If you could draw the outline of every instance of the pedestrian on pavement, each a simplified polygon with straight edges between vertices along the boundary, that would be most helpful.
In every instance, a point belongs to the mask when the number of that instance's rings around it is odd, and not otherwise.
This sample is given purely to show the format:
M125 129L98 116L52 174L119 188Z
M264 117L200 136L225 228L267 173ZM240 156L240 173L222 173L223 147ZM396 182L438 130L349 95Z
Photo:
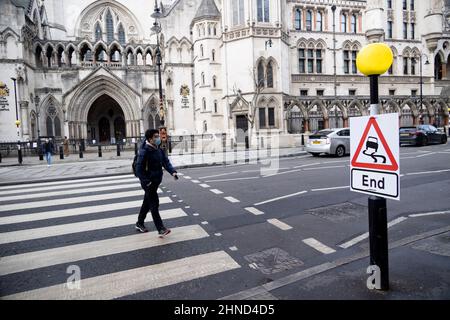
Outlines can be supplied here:
M65 157L69 156L69 139L68 141L67 136L65 136L64 139L63 143L64 155Z
M176 179L178 179L177 172L173 167L170 162L164 151L159 148L161 141L158 130L154 129L150 129L145 132L145 140L142 144L139 150L136 165L136 175L140 180L141 186L145 192L145 195L135 228L141 232L148 232L144 224L145 219L150 209L155 226L160 236L163 237L172 231L165 227L159 213L159 198L157 193L159 185L162 181L163 173L162 166Z
M43 152L46 158L48 168L49 167L50 167L52 163L53 144L48 138L44 140L46 141L45 142L43 146Z

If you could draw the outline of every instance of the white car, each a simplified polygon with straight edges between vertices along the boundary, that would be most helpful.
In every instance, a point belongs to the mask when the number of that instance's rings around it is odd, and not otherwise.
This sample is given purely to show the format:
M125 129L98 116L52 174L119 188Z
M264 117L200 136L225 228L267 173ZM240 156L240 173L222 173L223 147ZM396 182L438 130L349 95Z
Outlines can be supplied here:
M309 139L306 145L306 151L314 156L318 156L323 153L328 154L336 155L337 157L341 157L345 155L350 153L350 128L339 128L337 129L326 129L316 132L309 136Z

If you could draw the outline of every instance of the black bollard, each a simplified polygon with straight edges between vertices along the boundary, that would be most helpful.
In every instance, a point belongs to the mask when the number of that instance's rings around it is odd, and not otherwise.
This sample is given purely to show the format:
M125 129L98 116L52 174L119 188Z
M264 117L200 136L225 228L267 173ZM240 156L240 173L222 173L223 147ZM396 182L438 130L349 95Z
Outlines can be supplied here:
M79 157L80 159L83 158L83 151L80 145L79 152Z
M234 164L237 164L238 162L237 147L237 143L234 143Z
M380 290L389 290L389 277L388 254L388 240L387 217L387 207L385 198L372 196L368 198L369 220L369 228L370 250L370 265L377 265L380 269Z
M249 138L246 134L245 139L245 163L249 163Z
M117 156L120 156L120 145L121 144L117 143Z
M0 164L2 161L2 156L0 151Z
M59 149L60 159L64 159L64 155L63 146L60 146Z
M223 142L222 148L223 164L224 165L226 165L226 135L224 132L222 135L222 144Z
M301 145L304 146L305 145L304 140L304 134L302 134L301 139Z
M98 145L98 156L101 157L102 157L102 152L101 145Z
M19 143L18 145L18 160L19 164L22 164L23 160L22 155L21 145Z
M136 141L135 146L134 150L135 149L134 151L136 156L138 153L138 144Z
M260 141L259 132L257 132L257 163L259 163L260 159Z

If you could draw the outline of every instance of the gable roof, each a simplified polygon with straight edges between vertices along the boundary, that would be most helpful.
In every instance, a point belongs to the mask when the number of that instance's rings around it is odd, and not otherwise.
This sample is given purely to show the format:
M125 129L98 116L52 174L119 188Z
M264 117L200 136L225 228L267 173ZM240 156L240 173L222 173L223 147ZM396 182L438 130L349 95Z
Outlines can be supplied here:
M220 19L221 15L216 5L214 0L203 0L200 5L194 18L192 22L193 23L198 20L205 19L212 19L217 20L215 19Z

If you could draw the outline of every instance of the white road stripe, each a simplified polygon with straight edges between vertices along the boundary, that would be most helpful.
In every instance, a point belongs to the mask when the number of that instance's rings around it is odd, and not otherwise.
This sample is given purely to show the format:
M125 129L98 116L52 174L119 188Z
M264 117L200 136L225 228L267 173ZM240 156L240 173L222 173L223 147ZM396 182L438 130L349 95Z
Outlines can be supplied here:
M349 163L351 161L349 160L336 160L334 161L327 161L321 162L321 164L325 164L336 163L340 163L345 162Z
M77 195L87 193L92 193L97 192L117 190L129 188L141 188L141 185L138 183L133 183L131 184L117 185L88 188L84 188L73 190L54 191L48 192L39 193L27 195L24 193L20 195L0 197L0 202L6 201L21 200L25 200L27 201L31 199L35 199L47 197L52 197L64 195Z
M310 190L313 192L320 191L333 190L342 189L346 189L350 187L348 186L342 186L338 187L332 187L328 188L314 189Z
M217 251L215 252L198 255L154 265L147 266L86 279L82 279L80 283L80 290L69 290L66 283L20 293L8 296L2 297L2 299L8 299L21 300L25 299L58 300L62 299L67 300L102 300L113 299L150 290L196 279L240 268L240 265L235 261L224 251Z
M436 154L436 152L431 152L429 153L417 156L414 158L419 158L431 155Z
M184 176L184 178L189 180L192 179L190 176Z
M68 209L57 210L35 213L14 215L12 216L0 217L0 225L19 223L23 222L27 222L50 219L59 218L82 215L96 213L108 212L116 210L131 209L135 209L140 208L142 204L142 200L136 200L134 201L129 201L125 202L91 206Z
M308 192L306 191L303 191L299 192L283 196L279 197L264 201L260 202L254 204L255 206L264 204L276 201L287 198L303 194Z
M133 215L128 215L111 218L92 220L53 226L16 231L0 233L0 244L3 244L29 240L70 234L110 228L127 225L135 225L137 218L137 214L131 214ZM186 216L188 215L180 208L164 210L160 212L162 219L171 219ZM147 221L153 221L150 217Z
M302 169L305 171L316 170L324 169L339 168L343 168L346 166L325 166L325 167L309 168Z
M280 173L276 173L267 175L264 175L261 177L266 178L279 175L291 173L295 172L299 172L303 170L304 169L295 169L297 170L293 170L285 171Z
M350 247L359 242L367 238L368 238L369 234L367 231L366 233L359 235L361 236L355 237L355 238L340 245L338 246L345 249ZM406 217L400 217L398 218L397 218L388 223L387 227L390 228L390 227L399 223L407 219Z
M210 191L216 194L223 194L223 192L217 189L211 189Z
M244 209L255 215L262 215L265 213L261 211L256 208L252 207L247 207Z
M410 214L409 217L418 217L434 215L438 215L450 213L450 211L440 211L436 212L423 213L417 214Z
M199 225L191 225L177 228L173 228L170 236L163 239L158 238L156 231L143 234L139 233L133 235L67 246L31 252L3 257L0 261L0 276L4 275L66 263L72 263L78 261L110 255L132 251L184 241L204 238L209 236L205 230Z
M406 173L406 175L419 175L424 174L437 173L446 172L450 171L450 169L444 169L444 170L428 171L420 172Z
M292 167L295 168L301 168L311 166L318 165L322 163L318 162L317 163L307 164L296 166Z
M76 179L60 181L50 182L35 183L25 184L17 184L9 186L0 187L0 190L4 190L19 189L31 187L52 186L59 185L61 186L69 184L84 182L95 181L99 181L110 180L116 182L120 182L120 180L127 179L131 177L134 177L134 175L124 175L122 176L114 176L94 178L80 179Z
M202 187L204 188L208 188L211 187L207 184L198 184Z
M192 180L190 181L197 184L201 182L198 180Z
M237 172L229 172L231 173L226 173L214 175L199 177L199 179L204 179L209 178L222 176L234 174L239 173Z
M143 196L144 194L143 190L135 190L137 191L132 191L113 193L104 194L100 195L84 196L72 198L50 200L29 202L25 203L2 205L0 208L0 212L10 211L12 210L29 209L43 207L50 207L59 205L74 204L83 203L93 201L107 200L128 197L132 197ZM160 198L160 203L168 203L173 202L167 197Z
M209 180L204 181L209 183L213 182L222 182L231 181L248 180L261 178L258 176L255 177L249 177L235 178L225 179Z
M279 228L284 231L292 229L292 227L285 223L277 219L268 219L267 221L271 224Z
M318 251L325 254L330 254L335 252L337 251L325 245L317 240L313 238L308 238L308 239L301 240L306 244Z
M240 202L239 200L233 197L229 196L227 197L223 197L230 202L235 203Z
M12 190L2 191L0 197L0 201L2 196L8 195L21 194L22 196L27 193L37 191L41 192L45 191L58 190L75 189L85 187L90 187L106 185L110 185L113 183L138 182L137 178L132 178L128 179L123 179L119 181L107 181L95 182L77 183L73 183L69 185L65 186L65 185L61 186L33 187L20 189L16 190ZM117 185L118 188L121 185Z

